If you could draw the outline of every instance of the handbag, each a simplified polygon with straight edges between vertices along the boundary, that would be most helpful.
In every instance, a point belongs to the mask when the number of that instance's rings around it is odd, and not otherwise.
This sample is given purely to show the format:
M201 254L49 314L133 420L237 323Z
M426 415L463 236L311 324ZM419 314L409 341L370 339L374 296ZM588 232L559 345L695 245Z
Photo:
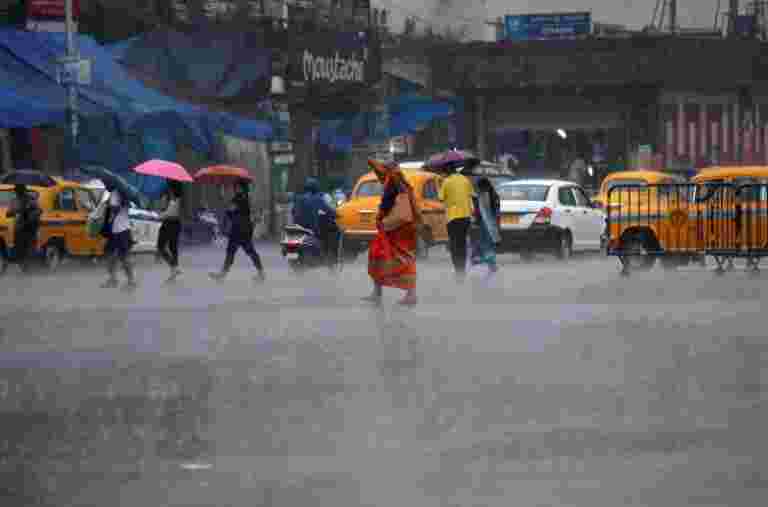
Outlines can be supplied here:
M387 232L392 231L406 224L414 222L414 214L412 204L408 194L405 192L400 192L397 196L393 207L381 220L382 229Z
M108 204L108 200L103 200L89 215L87 221L87 233L90 238L98 238L101 234L105 224Z

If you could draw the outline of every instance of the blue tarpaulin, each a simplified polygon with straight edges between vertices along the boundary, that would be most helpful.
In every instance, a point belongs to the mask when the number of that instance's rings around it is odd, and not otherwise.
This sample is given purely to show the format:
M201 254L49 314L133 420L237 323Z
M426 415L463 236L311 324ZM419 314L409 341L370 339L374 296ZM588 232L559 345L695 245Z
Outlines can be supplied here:
M70 154L80 163L98 164L121 173L128 172L134 161L141 162L137 153L160 153L156 150L127 146L128 132L151 128L158 142L165 143L164 153L169 154L167 143L182 134L187 144L198 152L208 155L213 153L216 133L220 131L241 138L261 140L271 138L272 130L268 122L243 118L233 115L208 111L204 108L179 101L147 87L132 77L115 59L112 53L89 37L77 36L77 44L81 57L91 61L91 84L79 87L79 109L82 116L83 137L77 154ZM64 34L6 29L0 29L0 128L18 127L25 128L43 125L62 124L65 120L67 97L65 89L56 82L57 60L65 54L66 43ZM155 177L136 182L151 198L163 189ZM101 129L107 124L111 125L107 131Z
M403 135L416 133L431 121L453 115L458 103L454 100L436 100L416 94L409 93L390 98L387 102L389 116L388 129L388 137L395 137ZM319 139L320 144L332 151L341 152L348 152L354 144L363 142L372 138L370 126L376 123L378 113L367 113L363 112L332 116L321 119Z
M159 29L111 47L119 61L144 75L149 76L172 89L180 84L194 91L196 96L211 98L234 98L241 96L252 102L253 96L266 96L271 76L271 48L266 47L264 32L226 31L222 32L202 31L185 33L166 29Z

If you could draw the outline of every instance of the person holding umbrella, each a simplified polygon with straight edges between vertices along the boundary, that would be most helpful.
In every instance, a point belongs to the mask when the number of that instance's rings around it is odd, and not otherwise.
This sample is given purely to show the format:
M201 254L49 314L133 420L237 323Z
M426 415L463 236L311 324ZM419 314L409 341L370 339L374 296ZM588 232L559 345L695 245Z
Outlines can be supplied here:
M99 179L104 183L105 190L109 193L101 234L108 239L104 251L107 260L108 280L100 286L104 288L115 288L119 285L116 274L118 261L121 265L127 277L127 282L123 289L127 291L134 290L137 286L129 256L134 243L132 236L129 215L130 201L145 207L145 201L140 192L121 176L101 166L94 166L89 165L79 168L83 173L91 177Z
M118 280L116 275L118 262L121 264L127 278L126 285L122 288L126 291L134 290L137 286L132 265L129 258L130 252L133 245L129 216L129 200L115 185L110 179L104 180L105 188L109 193L109 201L103 234L108 239L105 248L107 259L108 280L102 284L101 288L118 288Z
M235 195L227 212L228 217L231 223L225 260L222 269L218 272L210 273L210 277L220 282L226 277L232 266L237 252L241 247L251 259L258 272L255 279L260 282L265 281L265 274L261 260L253 245L254 226L251 217L251 209L249 193L249 182L245 179L238 179L235 185Z
M463 283L466 276L468 233L474 211L473 200L475 193L472 182L461 173L461 169L457 168L444 180L439 191L439 198L445 204L447 213L447 227L451 257L458 283Z
M439 199L445 204L447 216L447 227L449 238L449 247L457 281L462 284L465 279L466 273L468 236L472 218L474 211L473 200L475 193L473 185L469 178L462 174L463 167L469 172L480 163L481 159L474 154L467 151L454 149L436 154L429 158L425 167L447 175L443 181L439 193Z
M160 215L162 221L157 244L157 255L169 265L171 272L167 282L173 282L182 272L178 267L178 247L181 230L181 213L183 190L180 182L193 182L194 180L184 167L174 162L157 159L151 159L135 167L133 171L139 174L164 178L168 183L166 194L169 198L167 207Z
M183 272L178 268L179 260L178 248L181 231L181 203L183 192L180 182L170 181L167 189L168 201L166 209L160 213L162 224L160 228L158 237L157 250L162 259L167 263L171 271L170 275L167 282L173 282Z
M25 184L16 184L14 188L15 196L11 202L6 215L9 218L15 218L14 231L15 253L15 259L24 273L28 272L28 262L38 234L41 214L41 210L34 195L28 192Z

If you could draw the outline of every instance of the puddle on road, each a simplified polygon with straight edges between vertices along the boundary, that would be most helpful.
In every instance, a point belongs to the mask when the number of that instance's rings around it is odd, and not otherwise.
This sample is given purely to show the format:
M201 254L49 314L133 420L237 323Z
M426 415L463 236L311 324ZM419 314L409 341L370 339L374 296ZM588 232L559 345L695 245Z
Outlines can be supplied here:
M0 437L0 470L6 484L16 486L0 491L0 502L3 506L54 505L70 505L73 499L91 487L116 489L127 481L148 480L146 474L164 460L200 463L215 452L212 442L205 440L205 434L211 419L209 398L214 380L207 366L199 361L182 360L173 362L128 364L115 361L104 353L24 353L6 353L0 356L0 416L3 422L3 433Z

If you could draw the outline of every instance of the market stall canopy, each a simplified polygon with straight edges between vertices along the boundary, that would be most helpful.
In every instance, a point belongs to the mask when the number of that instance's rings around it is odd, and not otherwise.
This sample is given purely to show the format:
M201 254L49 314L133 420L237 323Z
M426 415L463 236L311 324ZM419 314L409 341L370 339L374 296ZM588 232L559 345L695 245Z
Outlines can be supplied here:
M220 130L235 136L250 139L268 139L271 135L271 127L268 122L248 119L225 113L214 113L204 108L177 100L145 86L130 75L115 59L111 52L86 36L78 36L76 43L82 58L91 61L91 83L78 87L80 115L113 113L129 126L147 115L172 112L204 142L210 144L213 131ZM64 122L67 103L66 89L57 82L58 65L57 60L66 54L66 39L64 33L34 32L5 28L0 30L0 122L0 128L21 127L25 128Z

